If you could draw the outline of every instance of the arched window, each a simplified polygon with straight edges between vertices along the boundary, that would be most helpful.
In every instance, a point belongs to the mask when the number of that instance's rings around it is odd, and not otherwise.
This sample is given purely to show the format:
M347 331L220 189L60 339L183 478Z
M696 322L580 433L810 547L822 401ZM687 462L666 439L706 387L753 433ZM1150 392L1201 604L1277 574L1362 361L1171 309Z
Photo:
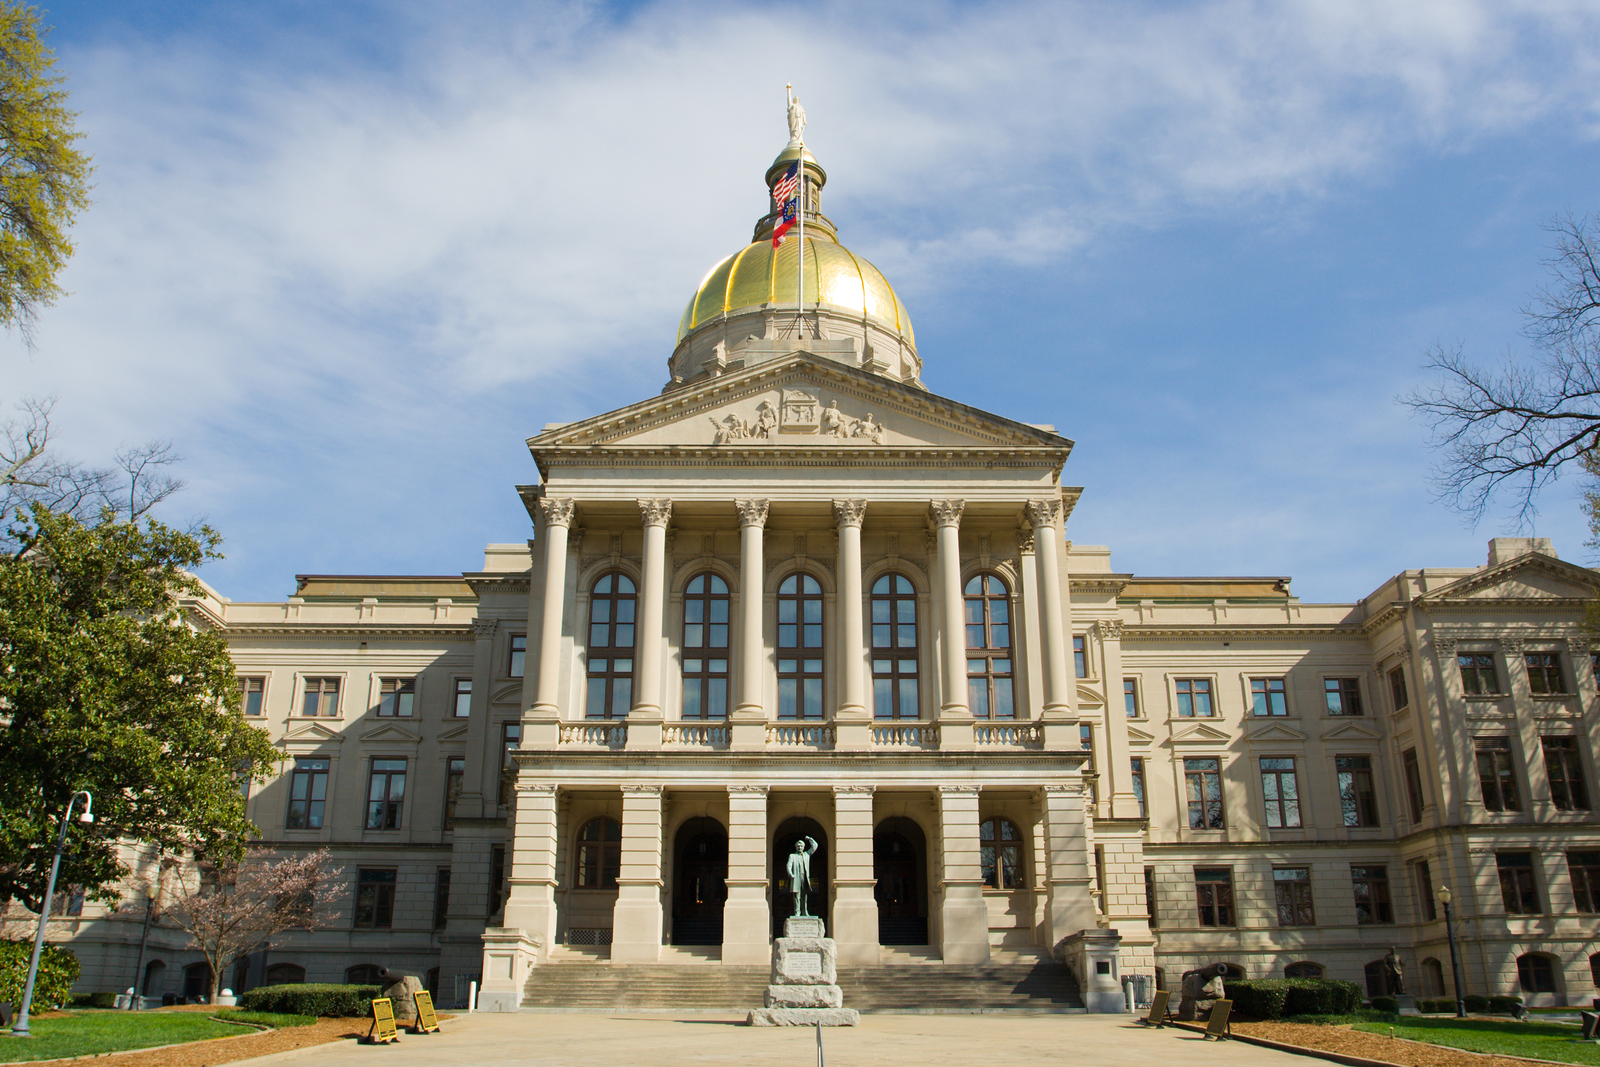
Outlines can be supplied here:
M619 572L603 575L595 584L591 594L587 666L588 684L586 716L590 718L615 719L625 718L631 705L635 639L636 599L635 586L629 578Z
M578 887L590 889L615 889L620 868L621 827L616 820L602 816L590 820L581 828L578 839L576 870Z
M970 709L974 717L981 719L1014 719L1013 682L1008 591L1002 580L994 574L983 574L970 579L965 589L966 635Z
M730 598L727 584L716 574L702 574L692 579L685 591L682 654L683 699L682 719L727 719Z
M919 657L916 595L911 582L902 575L890 573L881 577L873 584L871 595L874 717L878 719L918 719L920 715L918 684Z
M1364 975L1368 997L1386 996L1390 995L1389 973L1384 960L1380 959L1365 964Z
M1600 987L1600 953L1589 956L1589 962L1591 970L1591 976L1592 980L1597 987Z
M1324 966L1311 962L1298 962L1286 966L1284 970L1286 978L1320 979L1324 977L1325 971Z
M1522 991L1528 993L1556 993L1554 970L1549 956L1536 953L1530 953L1518 957L1517 962L1519 984Z
M306 973L304 967L291 963L278 963L269 965L266 971L266 985L295 984L304 984Z
M778 630L777 635L778 719L822 719L823 652L823 593L816 579L804 573L787 576L778 586L777 599Z
M980 826L980 854L984 882L986 886L999 889L1016 889L1025 886L1022 834L1010 820L996 817L983 821Z
M378 985L382 983L379 976L380 968L377 964L361 964L346 969L345 976L345 984L360 985Z
M1429 957L1421 960L1422 996L1441 997L1445 995L1444 975L1441 962L1437 958Z

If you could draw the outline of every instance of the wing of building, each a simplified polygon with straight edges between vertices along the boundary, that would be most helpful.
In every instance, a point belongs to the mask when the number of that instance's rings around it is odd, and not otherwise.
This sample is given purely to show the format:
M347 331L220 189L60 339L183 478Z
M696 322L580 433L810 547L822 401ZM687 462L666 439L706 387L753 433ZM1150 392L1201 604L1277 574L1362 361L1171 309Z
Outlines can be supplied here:
M1146 577L1116 571L1109 550L1064 540L1079 490L1062 485L1070 439L928 391L907 311L881 273L845 248L819 207L825 172L804 154L804 228L773 247L774 202L745 247L713 267L689 299L661 394L528 438L539 483L519 488L534 526L527 544L489 545L481 569L445 576L303 576L285 603L196 602L194 617L226 634L239 668L246 708L284 751L283 774L248 798L267 849L332 848L348 885L337 927L282 937L242 960L225 985L367 978L379 964L425 974L443 1003L459 1003L476 980L486 1009L566 1003L599 962L766 970L775 931L795 906L785 862L797 839L813 838L813 906L859 983L895 967L1061 964L1089 1011L1119 1008L1124 976L1149 976L1170 989L1187 968L1225 960L1249 976L1327 975L1388 991L1394 945L1417 995L1450 991L1450 954L1437 890L1450 887L1466 991L1587 1002L1600 972L1600 830L1592 816L1600 695L1582 618L1598 592L1595 572L1560 561L1543 540L1495 539L1486 565L1406 571L1351 604L1301 604L1284 577ZM81 988L196 994L205 968L172 927L146 923L137 902L115 914L87 905L54 925L85 962ZM769 190L803 151L791 147L766 172Z

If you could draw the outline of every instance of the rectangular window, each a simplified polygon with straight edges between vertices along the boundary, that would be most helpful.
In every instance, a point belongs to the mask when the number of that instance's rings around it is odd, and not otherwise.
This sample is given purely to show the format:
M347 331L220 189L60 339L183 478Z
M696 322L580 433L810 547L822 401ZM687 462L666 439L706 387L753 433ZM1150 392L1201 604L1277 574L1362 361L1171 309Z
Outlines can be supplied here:
M358 882L354 914L354 924L355 928L386 929L392 927L397 872L393 869L364 869L358 869Z
M1138 695L1137 680L1133 678L1124 678L1123 683L1126 717L1131 718L1137 718L1141 715Z
M1402 758L1404 775L1410 813L1413 823L1420 823L1422 820L1425 801L1418 757L1415 747L1404 751Z
M520 678L524 676L527 644L526 634L511 634L509 645L509 652L508 675L514 678Z
M456 679L454 685L454 695L452 709L453 717L462 718L470 717L471 707L472 679Z
M1386 866L1351 866L1352 884L1358 924L1388 924L1394 921Z
M1324 680L1326 714L1340 716L1361 716L1363 712L1359 689L1359 680L1355 678L1330 678Z
M1089 753L1089 758L1085 768L1093 770L1094 765L1094 755L1093 728L1091 724L1081 723L1079 727L1080 741L1080 750Z
M1437 908L1431 878L1431 870L1428 861L1419 859L1414 866L1416 877L1416 884L1419 897L1422 915L1426 921L1434 921L1437 917Z
M1282 716L1287 714L1285 683L1285 678L1254 678L1250 679L1253 714L1259 716Z
M450 867L439 867L436 873L436 880L433 919L433 930L440 930L445 928L448 917L451 871Z
M1542 746L1550 784L1553 805L1560 810L1589 810L1590 805L1576 737L1569 736L1548 736L1542 738Z
M522 724L518 722L509 722L502 725L502 751L500 773L501 784L499 802L502 807L510 806L514 797L517 768L510 754L520 748L522 737Z
M407 760L403 759L384 759L374 758L371 765L366 830L394 830L400 828L404 796Z
M416 678L390 678L381 680L381 695L378 713L379 717L409 717L413 715L416 692Z
M1528 652L1524 656L1531 692L1537 695L1549 695L1564 694L1566 690L1558 652Z
M1211 683L1209 679L1176 679L1175 684L1179 715L1185 717L1211 717L1213 713L1212 704Z
M1309 869L1305 867L1287 868L1275 868L1273 874L1279 926L1316 926Z
M918 688L918 660L912 657L889 659L873 659L874 717L882 720L893 719L916 720L920 715Z
M443 828L447 830L452 828L457 803L464 783L465 757L448 757L446 769L446 782L444 802Z
M1131 759L1132 769L1131 785L1138 802L1140 817L1144 818L1148 816L1146 800L1144 758L1135 757Z
M1458 654L1457 660L1464 693L1468 695L1498 695L1500 690L1492 654L1471 652Z
M339 678L305 678L304 683L304 694L302 714L307 717L336 717L338 713Z
M505 845L493 845L491 849L491 873L488 900L488 914L491 918L501 910L505 879Z
M1231 876L1231 868L1195 868L1194 873L1200 926L1229 927L1234 926L1233 890Z
M1073 636L1073 648L1074 666L1076 677L1082 679L1088 677L1086 649L1086 639L1082 636Z
M1343 822L1346 827L1372 827L1378 825L1378 816L1370 756L1337 756L1336 761L1336 771Z
M1159 927L1156 899L1154 868L1146 867L1144 871L1144 881L1148 924L1153 930Z
M82 886L68 885L58 887L52 898L50 912L53 917L72 917L81 916L85 899L85 893Z
M819 656L815 658L794 658L780 657L777 661L778 689L778 718L785 720L820 720L823 716L823 659ZM1008 676L1002 689L1006 704L1002 718L1013 718L1014 710L1010 704L1010 680ZM1004 664L1009 671L1009 661L996 661ZM984 696L987 700L988 693L985 687Z
M265 677L240 677L238 681L241 695L241 710L244 715L250 717L258 717L264 715L264 697Z
M330 761L326 759L302 759L296 760L290 783L290 798L286 820L286 828L292 830L320 829L323 825Z
M1184 759L1189 825L1191 829L1222 829L1224 825L1220 778L1220 760L1216 758Z
M1388 674L1393 710L1398 711L1408 706L1409 700L1403 667L1396 666Z
M1575 851L1567 853L1567 857L1577 911L1589 914L1600 913L1600 851Z
M1260 765L1267 826L1274 829L1300 828L1302 824L1295 760L1291 758L1261 758Z
M1511 748L1509 737L1476 737L1474 743L1482 799L1486 810L1493 812L1520 811L1521 805L1511 758Z
M1500 885L1504 907L1507 914L1538 914L1540 910L1534 881L1532 852L1496 852L1496 858Z

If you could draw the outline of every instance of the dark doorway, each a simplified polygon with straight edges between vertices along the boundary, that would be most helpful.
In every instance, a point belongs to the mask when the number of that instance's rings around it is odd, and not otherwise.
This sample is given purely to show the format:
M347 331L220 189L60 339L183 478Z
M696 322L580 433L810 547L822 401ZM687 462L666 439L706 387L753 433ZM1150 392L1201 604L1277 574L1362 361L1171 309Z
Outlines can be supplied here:
M187 965L184 970L184 999L191 1003L199 1003L210 994L212 974L210 966L204 962Z
M673 939L674 945L721 945L723 938L723 914L727 895L726 882L728 870L728 839L724 827L714 818L701 817L687 820L677 831L674 850Z
M161 994L165 976L166 964L160 960L154 960L146 965L142 988L142 996L157 996Z
M925 835L914 821L904 817L893 817L879 824L874 837L874 864L875 892L878 908L879 943L885 945L925 945L929 942L924 871L926 867Z
M793 853L795 842L803 837L809 837L816 841L818 846L810 861L811 890L807 898L808 909L812 915L826 919L829 915L830 857L826 833L815 820L805 817L796 817L785 820L778 828L773 839L772 872L774 891L772 896L774 937L782 937L784 922L794 914L794 898L787 867L789 854Z

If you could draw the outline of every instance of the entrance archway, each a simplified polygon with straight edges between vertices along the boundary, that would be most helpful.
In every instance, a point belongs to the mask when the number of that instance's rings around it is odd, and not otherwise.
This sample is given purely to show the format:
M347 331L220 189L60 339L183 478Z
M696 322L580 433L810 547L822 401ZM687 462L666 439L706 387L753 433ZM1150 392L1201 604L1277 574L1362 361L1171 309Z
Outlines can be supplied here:
M166 964L160 959L149 962L146 966L141 991L143 996L157 996L161 994L165 978Z
M879 943L885 945L928 945L928 928L926 898L926 845L924 833L914 820L904 817L892 817L879 824L874 834L874 863L875 893L878 909Z
M721 823L710 817L698 817L686 821L677 831L674 848L673 941L674 945L721 945L723 938L723 914L727 895L726 882L728 871L728 837Z
M819 845L810 862L811 889L807 897L808 909L812 915L825 918L829 915L830 855L826 833L816 821L807 817L792 817L780 824L773 839L772 874L774 890L772 896L773 937L782 937L784 921L794 914L794 896L787 869L788 857L793 851L795 842L803 837L810 837Z

